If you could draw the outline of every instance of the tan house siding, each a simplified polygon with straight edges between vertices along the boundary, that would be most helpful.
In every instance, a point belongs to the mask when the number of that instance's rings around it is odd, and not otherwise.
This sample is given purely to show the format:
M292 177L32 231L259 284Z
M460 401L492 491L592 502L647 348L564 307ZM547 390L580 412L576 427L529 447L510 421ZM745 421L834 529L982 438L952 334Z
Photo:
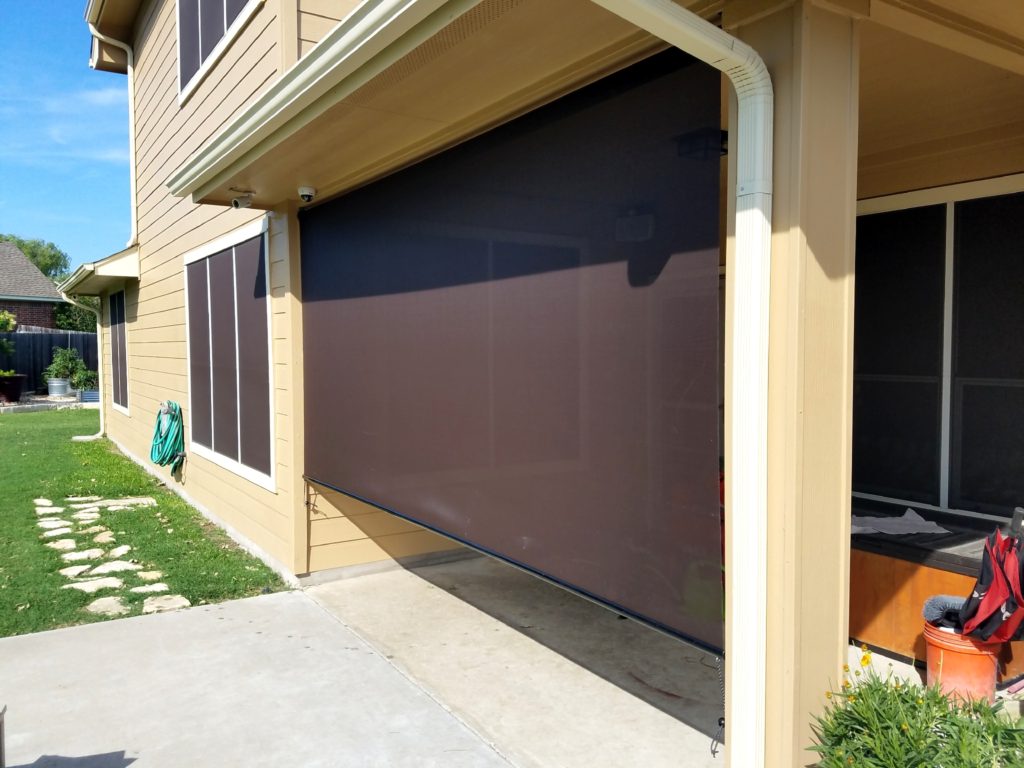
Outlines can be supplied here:
M350 13L354 8L360 4L360 0L298 0L297 6L297 32L299 57L305 56L339 21Z

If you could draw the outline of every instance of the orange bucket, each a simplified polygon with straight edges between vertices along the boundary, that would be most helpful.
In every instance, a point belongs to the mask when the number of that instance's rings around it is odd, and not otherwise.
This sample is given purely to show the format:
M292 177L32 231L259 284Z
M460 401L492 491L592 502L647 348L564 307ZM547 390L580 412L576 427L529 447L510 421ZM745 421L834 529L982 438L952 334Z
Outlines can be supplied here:
M926 622L924 628L924 638L926 643L927 681L928 686L938 683L944 693L975 699L986 699L990 703L994 701L996 678L999 665L998 656L1002 646L1001 642L988 643L964 637L960 634L944 631Z

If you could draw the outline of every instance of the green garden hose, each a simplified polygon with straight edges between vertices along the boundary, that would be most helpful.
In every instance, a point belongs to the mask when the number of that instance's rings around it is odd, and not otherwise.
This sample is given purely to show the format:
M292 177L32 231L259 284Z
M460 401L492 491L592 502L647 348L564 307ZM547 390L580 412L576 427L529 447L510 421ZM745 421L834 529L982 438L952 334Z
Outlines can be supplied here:
M150 456L152 461L161 466L171 465L172 474L178 469L185 457L183 439L183 422L180 407L175 401L167 401L162 403L157 415Z

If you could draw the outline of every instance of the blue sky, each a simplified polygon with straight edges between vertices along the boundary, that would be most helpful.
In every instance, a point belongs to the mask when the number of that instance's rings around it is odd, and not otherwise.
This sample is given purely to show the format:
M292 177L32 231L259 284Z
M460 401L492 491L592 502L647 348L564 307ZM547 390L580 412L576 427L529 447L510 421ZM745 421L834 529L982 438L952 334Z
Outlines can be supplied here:
M126 76L89 69L89 32L83 18L85 0L0 0L0 28L7 32L0 60L0 232L52 241L70 255L72 267L107 256L124 248L130 232L130 219Z

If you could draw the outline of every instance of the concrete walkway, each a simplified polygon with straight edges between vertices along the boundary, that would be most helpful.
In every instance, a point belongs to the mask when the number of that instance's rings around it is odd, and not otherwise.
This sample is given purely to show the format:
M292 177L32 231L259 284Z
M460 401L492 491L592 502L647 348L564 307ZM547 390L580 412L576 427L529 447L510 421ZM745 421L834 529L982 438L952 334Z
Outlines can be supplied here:
M132 768L373 766L507 767L508 763L468 728L302 592L290 592L162 614L120 620L0 640L0 706L6 703L7 767Z
M0 640L0 706L7 703L8 768L228 767L405 766L555 768L710 767L725 765L709 751L723 701L714 658L489 558L478 557L408 570L397 569L311 586L299 591Z

